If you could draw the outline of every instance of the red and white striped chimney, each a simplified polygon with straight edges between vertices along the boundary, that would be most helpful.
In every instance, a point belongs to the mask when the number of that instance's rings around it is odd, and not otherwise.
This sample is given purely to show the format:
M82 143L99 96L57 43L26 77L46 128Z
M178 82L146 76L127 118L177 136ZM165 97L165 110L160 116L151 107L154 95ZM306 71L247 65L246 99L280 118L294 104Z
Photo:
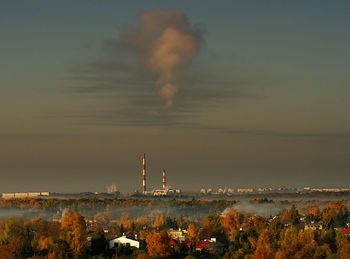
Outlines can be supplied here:
M146 192L146 170L145 157L145 153L143 153L143 194L147 193Z
M163 169L163 189L164 191L166 187L165 176L165 169Z

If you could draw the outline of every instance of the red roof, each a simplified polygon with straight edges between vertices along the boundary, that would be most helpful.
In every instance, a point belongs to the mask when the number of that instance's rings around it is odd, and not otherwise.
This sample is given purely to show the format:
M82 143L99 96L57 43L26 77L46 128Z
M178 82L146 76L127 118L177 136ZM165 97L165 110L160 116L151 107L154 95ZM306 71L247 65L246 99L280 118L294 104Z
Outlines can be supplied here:
M211 248L221 246L225 246L221 243L216 241L216 242L209 239L207 239L205 240L196 247L197 248Z
M204 240L204 241L200 243L197 247L198 248L209 248L214 247L214 243L209 241L210 240Z
M346 228L348 229L339 229L340 232L347 235L350 235L350 228Z
M169 244L171 246L173 246L177 244L173 239L170 239Z

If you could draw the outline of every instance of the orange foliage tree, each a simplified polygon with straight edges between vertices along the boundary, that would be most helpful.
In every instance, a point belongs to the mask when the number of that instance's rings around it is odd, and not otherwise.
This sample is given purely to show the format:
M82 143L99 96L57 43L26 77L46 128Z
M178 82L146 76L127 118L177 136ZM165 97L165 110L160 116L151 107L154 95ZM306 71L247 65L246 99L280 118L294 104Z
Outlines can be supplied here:
M185 219L181 214L177 219L177 223L179 228L182 229L183 229L187 228L187 224Z
M321 218L321 214L319 208L319 207L314 206L310 206L306 215L306 220L311 222L312 221L318 222Z
M164 216L162 215L156 215L154 219L153 227L158 228L164 225L165 221Z
M199 233L198 229L195 224L191 223L187 229L187 234L191 243L195 246L196 245L199 243Z
M221 223L225 230L230 234L234 231L238 231L240 228L240 217L238 213L234 210L230 210L226 215L221 221Z
M149 255L154 256L158 256L164 258L169 257L171 254L171 250L169 244L170 239L165 231L158 233L154 231L151 231L147 236L146 238L147 248Z
M73 252L77 257L81 257L85 255L86 251L86 224L84 216L78 213L74 213L74 214L67 213L63 219L62 220L61 224L61 228L65 233L65 237L71 248Z

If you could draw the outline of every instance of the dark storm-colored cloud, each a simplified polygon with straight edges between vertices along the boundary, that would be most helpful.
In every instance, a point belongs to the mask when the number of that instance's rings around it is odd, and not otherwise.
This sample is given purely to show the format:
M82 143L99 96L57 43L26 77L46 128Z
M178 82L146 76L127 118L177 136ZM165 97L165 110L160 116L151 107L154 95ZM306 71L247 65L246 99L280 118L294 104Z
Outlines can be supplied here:
M144 33L142 22L139 27L123 26L117 38L107 39L103 42L101 56L87 62L81 63L73 68L71 78L75 85L69 89L76 94L89 95L100 101L97 107L70 115L76 118L90 119L90 122L121 126L146 127L175 127L210 130L225 134L242 134L284 137L332 137L349 138L348 133L326 132L286 132L271 130L224 128L211 125L210 118L206 118L206 113L214 111L220 111L225 104L243 99L258 100L264 97L250 89L271 84L280 84L276 78L272 79L266 74L256 73L252 67L245 72L245 77L239 76L240 66L238 60L235 68L224 67L225 72L219 68L215 71L210 70L206 64L194 61L181 72L181 76L173 82L177 90L175 95L165 99L170 109L164 109L164 99L159 92L159 73L154 73L143 64L150 46L143 47L141 43L152 44L148 37L153 34ZM177 10L173 14L180 19L174 24L189 33L196 39L196 33L200 33L189 26L187 19L181 11ZM152 30L155 25L157 33L162 33L163 27L152 19L163 12L147 13L153 21L144 28ZM138 34L141 34L142 38L138 40ZM227 72L232 71L229 78Z
M241 129L212 126L207 122L193 122L196 116L218 108L222 103L243 99L259 100L263 97L253 93L248 93L249 86L257 84L254 80L223 81L219 75L214 75L199 68L186 74L182 82L183 86L177 97L175 105L171 112L165 113L161 112L162 101L152 90L154 86L155 79L137 66L137 62L132 64L128 63L128 59L120 60L115 57L107 60L97 60L77 66L71 78L76 82L80 82L80 86L75 86L70 89L75 93L92 95L99 99L104 99L107 103L115 105L91 111L73 115L74 117L91 118L95 121L110 125L140 127L175 127L208 130L226 134L236 134L298 138L350 138L350 134L346 132L317 132L262 130L258 129Z
M205 75L200 76L201 80L188 77L183 80L181 90L178 94L175 104L170 112L163 112L161 108L163 102L153 90L154 86L154 81L150 76L138 73L136 69L128 76L120 76L104 66L96 65L89 65L90 69L95 66L95 70L84 73L78 75L74 75L73 79L81 81L80 86L76 86L71 89L75 92L82 94L89 94L95 96L100 99L104 99L109 103L115 104L113 108L100 110L95 112L96 119L101 118L108 120L113 124L129 126L144 125L154 126L165 125L181 125L188 124L183 120L194 118L201 113L209 111L218 107L223 103L231 101L237 98L258 98L257 96L244 92L240 86L240 82L222 82L216 79L205 80ZM195 75L190 76L195 77Z
M301 132L303 131L295 132L278 131L268 130L251 130L229 129L216 129L228 134L245 134L261 136L265 136L286 137L303 137L308 138L312 137L319 138L327 137L332 138L350 138L350 133L334 132Z
M71 91L81 94L87 94L95 96L100 99L107 99L109 103L113 103L115 108L111 109L95 111L93 115L114 124L129 126L146 125L152 126L167 125L185 125L184 119L189 119L193 118L200 113L212 110L219 106L224 102L232 101L236 98L259 98L258 96L245 92L242 88L250 82L242 81L226 81L220 80L219 76L210 77L210 74L200 69L196 71L188 71L181 81L181 89L178 94L171 111L163 112L162 109L163 102L154 90L156 79L151 75L138 67L138 63L128 64L128 59L118 60L117 56L112 56L107 59L95 61L80 65L74 69L72 77L76 85L71 88ZM133 53L130 53L131 58Z
M184 14L180 9L166 11L156 10L139 13L139 24L135 26L123 26L117 38L104 40L102 48L102 55L94 60L77 65L73 70L71 78L75 82L71 90L76 93L93 95L98 99L103 99L108 105L104 108L88 112L90 116L110 124L130 126L175 126L194 125L194 122L188 123L198 115L212 110L227 102L237 98L258 98L243 89L245 85L252 83L245 80L223 80L219 74L206 70L202 64L192 62L199 50L199 46L203 41L203 35L200 30L193 28ZM186 41L193 48L187 49ZM158 49L165 51L158 53Z
M345 132L297 131L286 131L236 128L228 128L210 125L209 121L195 121L196 116L204 114L217 108L225 102L233 102L239 99L259 100L263 97L253 93L248 93L249 86L257 84L254 80L237 80L228 81L221 80L220 75L214 75L200 68L188 72L182 82L183 86L177 97L173 110L169 113L161 112L162 101L152 90L154 86L155 79L149 74L138 68L137 63L124 65L123 60L112 60L100 60L80 65L74 72L72 79L83 83L70 89L75 93L92 95L114 105L80 114L72 115L78 117L91 118L95 121L110 125L140 127L176 127L214 131L223 134L235 134L296 138L350 138L350 133Z

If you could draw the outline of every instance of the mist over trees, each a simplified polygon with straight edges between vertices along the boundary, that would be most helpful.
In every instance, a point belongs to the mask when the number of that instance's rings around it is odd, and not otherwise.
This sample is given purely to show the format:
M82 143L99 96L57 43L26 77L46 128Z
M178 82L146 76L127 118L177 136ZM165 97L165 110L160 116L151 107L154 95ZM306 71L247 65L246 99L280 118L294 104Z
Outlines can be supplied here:
M17 258L173 258L297 258L349 258L350 252L349 236L338 230L345 229L350 220L349 201L332 201L323 206L315 206L315 200L305 207L300 207L290 204L273 217L265 217L258 215L242 213L231 208L237 203L230 201L209 201L123 200L74 200L14 199L12 200L1 200L1 209L8 208L13 205L19 210L47 211L61 209L60 219L45 219L38 217L27 219L12 217L0 220L0 258L8 259ZM108 245L109 239L124 235L135 236L146 243L139 249L124 245L111 249ZM185 239L181 241L172 239L169 230L180 228L186 231ZM96 209L94 214L85 215L77 210L86 210L89 206ZM207 247L209 240L214 240L218 247ZM250 202L258 206L260 202L271 202L268 200L258 201L254 200ZM192 208L192 214L182 215L178 213L188 211ZM122 212L123 208L134 208L132 210ZM144 208L152 208L152 213ZM63 204L69 206L63 210ZM57 213L51 213L53 218ZM117 209L117 214L113 213Z

